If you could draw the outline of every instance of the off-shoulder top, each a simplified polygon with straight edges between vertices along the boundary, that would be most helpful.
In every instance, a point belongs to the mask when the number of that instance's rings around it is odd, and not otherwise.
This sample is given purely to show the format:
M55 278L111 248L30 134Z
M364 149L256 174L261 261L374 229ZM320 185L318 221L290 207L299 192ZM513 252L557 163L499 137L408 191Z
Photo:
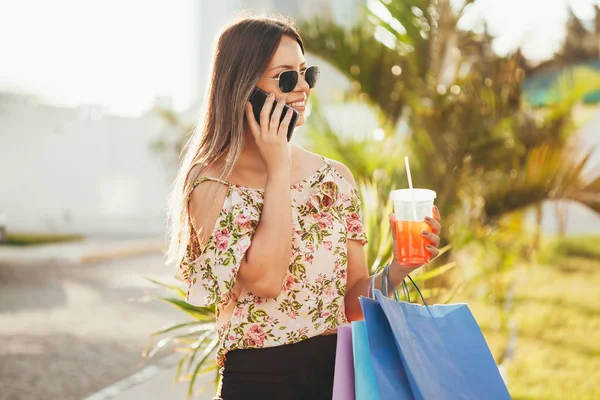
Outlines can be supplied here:
M324 164L309 177L291 186L292 196L292 247L287 275L282 283L282 290L278 298L260 298L244 288L236 278L241 264L259 222L263 205L264 191L233 184L214 178L200 178L194 183L194 187L208 180L217 181L227 186L227 194L211 235L204 247L200 249L196 242L188 247L187 254L180 266L178 274L187 284L187 303L198 306L215 305L219 342L216 362L222 367L227 351L238 349L269 347L295 343L336 329L340 325L347 323L344 306L347 276L347 240L358 240L366 244L366 237L360 215L360 198L355 188L326 160Z

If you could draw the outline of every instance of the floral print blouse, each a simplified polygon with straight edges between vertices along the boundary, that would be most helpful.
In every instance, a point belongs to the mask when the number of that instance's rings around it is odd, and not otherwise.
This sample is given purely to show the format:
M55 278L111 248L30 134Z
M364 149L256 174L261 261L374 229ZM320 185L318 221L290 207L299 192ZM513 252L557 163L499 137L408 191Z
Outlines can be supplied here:
M238 271L259 222L263 203L264 191L232 184L213 178L200 178L195 182L194 187L207 180L218 181L228 187L226 198L210 238L202 249L198 248L195 233L179 272L187 284L187 303L198 306L215 305L219 340L217 364L223 366L225 355L229 350L268 347L295 343L330 331L347 322L344 306L347 274L347 240L357 240L367 243L360 216L360 201L357 191L326 159L324 165L309 177L291 186L292 195L293 239L288 272L282 284L282 291L277 298L261 298L244 289L236 279Z

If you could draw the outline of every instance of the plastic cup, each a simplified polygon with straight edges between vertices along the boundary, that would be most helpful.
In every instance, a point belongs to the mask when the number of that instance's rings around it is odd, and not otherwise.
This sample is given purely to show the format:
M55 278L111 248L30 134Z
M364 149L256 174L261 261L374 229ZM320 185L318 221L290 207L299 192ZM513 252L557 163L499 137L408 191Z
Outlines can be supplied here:
M433 217L433 207L436 196L436 192L428 189L399 189L391 192L391 197L393 201L394 205L395 220L392 227L395 230L397 242L397 253L399 264L407 266L420 266L430 261L430 255L425 246L430 243L426 238L422 236L422 230L431 231L429 225L424 221L425 217Z

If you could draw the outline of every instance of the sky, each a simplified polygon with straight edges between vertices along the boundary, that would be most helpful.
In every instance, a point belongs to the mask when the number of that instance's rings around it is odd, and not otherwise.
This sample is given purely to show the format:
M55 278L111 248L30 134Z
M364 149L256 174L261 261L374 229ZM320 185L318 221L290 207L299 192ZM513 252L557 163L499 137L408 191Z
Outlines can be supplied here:
M149 110L157 96L172 96L175 109L185 109L197 94L191 82L196 78L193 71L194 25L193 0L0 0L0 90L38 95L42 101L69 107L85 104L100 104L108 113L135 116ZM474 26L481 18L487 22L490 30L497 38L493 48L503 55L522 45L526 55L533 60L542 60L551 56L562 42L569 3L579 17L590 19L593 15L592 5L600 0L478 0L463 20L464 27Z

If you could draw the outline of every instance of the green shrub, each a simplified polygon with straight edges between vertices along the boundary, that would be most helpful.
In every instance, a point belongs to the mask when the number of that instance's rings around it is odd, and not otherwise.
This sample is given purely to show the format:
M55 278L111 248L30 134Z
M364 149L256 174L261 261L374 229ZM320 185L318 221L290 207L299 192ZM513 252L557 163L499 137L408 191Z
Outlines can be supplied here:
M548 244L545 252L549 260L560 257L578 257L596 260L600 260L600 235L582 235L580 236L572 236L551 240Z
M53 234L18 233L8 233L6 242L3 244L8 245L26 246L66 242L81 240L83 238L79 235Z

